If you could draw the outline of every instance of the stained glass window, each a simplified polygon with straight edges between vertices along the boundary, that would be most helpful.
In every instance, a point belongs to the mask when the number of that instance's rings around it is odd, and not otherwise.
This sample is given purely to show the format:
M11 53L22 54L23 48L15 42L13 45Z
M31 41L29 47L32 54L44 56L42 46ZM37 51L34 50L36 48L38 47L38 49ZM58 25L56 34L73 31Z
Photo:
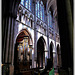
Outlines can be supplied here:
M31 11L32 0L21 0L21 4Z
M36 16L38 16L37 13L37 8L38 8L36 3Z
M24 0L21 0L21 3L24 7Z
M42 6L40 4L40 11L41 21L42 19Z
M42 0L40 4L39 0L36 5L36 16L42 20L44 21L44 6Z
M31 3L32 0L29 0L29 10L31 11L32 6L31 8L32 5L32 1Z
M53 28L52 18L52 14L50 17L51 18L51 22L50 27Z
M29 6L28 1L29 0L26 0L25 5L25 6L28 10L28 4Z
M48 21L49 27L53 28L52 16L50 11L49 10L49 14Z
M44 22L44 6L42 9L43 19Z
M39 12L39 0L37 4L38 5L37 8L38 8L37 13L38 11L38 17L40 17Z

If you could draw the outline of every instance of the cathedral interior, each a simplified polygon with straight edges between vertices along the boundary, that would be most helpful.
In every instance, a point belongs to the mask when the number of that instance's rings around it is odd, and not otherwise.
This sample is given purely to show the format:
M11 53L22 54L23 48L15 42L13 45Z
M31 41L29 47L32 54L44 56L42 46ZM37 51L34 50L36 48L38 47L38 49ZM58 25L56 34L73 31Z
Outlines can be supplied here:
M2 75L73 75L73 37L73 1L71 0L2 0L2 57L1 61L2 67L1 65L2 71Z

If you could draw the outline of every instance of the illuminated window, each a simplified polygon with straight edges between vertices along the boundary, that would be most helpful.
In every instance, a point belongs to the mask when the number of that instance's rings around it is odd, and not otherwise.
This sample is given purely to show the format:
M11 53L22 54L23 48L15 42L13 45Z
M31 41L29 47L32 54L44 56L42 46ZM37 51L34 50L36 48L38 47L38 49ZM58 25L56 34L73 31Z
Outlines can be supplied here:
M21 0L21 3L24 7L24 0Z
M53 28L52 17L52 15L50 15L50 27Z
M32 3L31 5L31 0L29 0L29 9L31 12L31 7Z
M36 16L38 16L37 13L37 8L38 8L36 3Z
M44 6L42 9L42 13L43 17L42 19L44 22Z
M38 16L40 19L39 11L40 13L39 8L39 0L37 3L37 8Z
M25 6L28 10L28 4L29 6L28 1L30 0L26 0L25 2Z
M21 0L21 3L24 7L24 0Z
M49 11L48 23L49 27L53 28L52 18L51 11Z
M21 0L21 4L31 11L31 7L32 3L31 1L33 0Z
M36 5L36 16L42 20L44 21L44 6L42 0L40 4L39 0Z
M42 6L40 4L40 17L42 21Z

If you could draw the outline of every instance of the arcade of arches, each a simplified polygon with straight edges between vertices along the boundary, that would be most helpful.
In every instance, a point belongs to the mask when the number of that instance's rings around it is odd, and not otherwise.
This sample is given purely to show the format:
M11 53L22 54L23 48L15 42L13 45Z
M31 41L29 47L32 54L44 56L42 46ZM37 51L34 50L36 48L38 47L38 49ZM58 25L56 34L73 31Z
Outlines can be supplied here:
M39 75L37 74L44 75L49 75L51 71L53 74L57 73L61 75L63 75L60 73L65 72L61 69L65 69L71 67L70 62L69 65L69 66L64 63L66 61L67 64L67 60L69 61L69 59L64 61L63 62L62 57L64 60L63 53L65 53L64 47L62 51L61 49L62 47L60 43L62 41L60 35L59 36L59 31L62 28L59 25L58 19L57 16L58 16L57 11L57 0L14 0L10 0L9 3L3 0L3 5L2 24L2 59L2 74L5 75ZM65 70L66 74L68 74L71 72L66 72ZM69 55L68 53L67 56ZM7 10L7 14L6 12ZM66 54L64 55L66 56ZM64 57L66 58L68 57ZM70 47L70 44L69 45ZM63 68L64 67L66 68Z

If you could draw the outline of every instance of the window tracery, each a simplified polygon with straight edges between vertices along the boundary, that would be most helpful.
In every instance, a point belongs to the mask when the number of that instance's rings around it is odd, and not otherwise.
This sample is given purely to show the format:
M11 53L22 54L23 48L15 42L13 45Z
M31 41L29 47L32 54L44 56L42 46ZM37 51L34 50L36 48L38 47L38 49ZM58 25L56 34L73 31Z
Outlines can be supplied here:
M53 23L52 20L53 22L52 18L51 11L49 11L48 16L48 23L49 27L53 28Z
M21 4L31 11L32 0L21 0Z
M36 5L36 16L42 20L44 21L44 5L42 1L40 2L39 0Z

